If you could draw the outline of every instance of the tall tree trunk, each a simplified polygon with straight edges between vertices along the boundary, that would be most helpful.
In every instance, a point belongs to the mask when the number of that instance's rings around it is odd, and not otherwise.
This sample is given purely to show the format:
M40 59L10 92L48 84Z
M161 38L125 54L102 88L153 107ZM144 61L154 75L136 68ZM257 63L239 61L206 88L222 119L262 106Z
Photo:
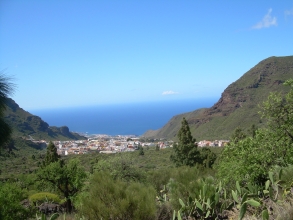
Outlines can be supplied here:
M70 198L67 198L66 203L66 211L69 213L73 212L72 211L72 203Z

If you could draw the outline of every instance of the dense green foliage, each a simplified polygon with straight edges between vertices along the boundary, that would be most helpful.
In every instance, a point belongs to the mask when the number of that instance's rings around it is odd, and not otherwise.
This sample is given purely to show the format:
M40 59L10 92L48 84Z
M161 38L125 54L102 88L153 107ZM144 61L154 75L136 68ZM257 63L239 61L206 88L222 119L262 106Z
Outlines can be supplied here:
M15 183L5 183L1 184L0 182L0 219L10 220L21 219L26 219L31 216L30 210L23 207L20 203L25 197L25 194L23 190Z
M88 190L81 195L81 204L78 208L80 215L86 217L86 219L130 219L140 219L151 220L155 218L156 212L155 198L156 194L154 189L150 186L146 186L136 182L126 182L119 179L113 180L109 174L102 172L96 172L91 178L89 183Z
M219 177L226 182L234 182L235 180L256 182L258 184L263 184L268 179L267 174L274 166L286 166L289 164L293 164L293 128L292 124L293 120L293 81L291 80L286 82L286 84L292 87L289 93L283 98L280 94L274 93L270 95L268 99L263 105L263 116L268 122L268 127L266 128L258 129L255 133L254 137L246 137L239 132L240 131L235 132L239 135L234 135L231 143L226 147L221 156L218 172Z
M121 154L116 157L110 160L100 160L94 167L94 171L99 172L106 172L115 180L119 179L122 180L129 182L130 181L135 181L144 182L146 178L146 173L134 165L129 155Z
M58 162L53 162L39 170L38 169L37 176L37 180L45 183L44 186L47 184L51 185L51 187L61 193L66 200L66 207L68 212L72 212L72 199L81 189L84 184L84 181L86 177L86 174L84 170L80 165L80 162L77 160L70 160L67 164L62 160L56 161Z
M268 126L271 132L271 135L274 135L274 139L278 142L280 142L284 144L288 147L292 146L293 140L293 79L285 81L284 85L290 87L290 91L283 97L281 93L273 93L269 96L267 101L263 103L262 111L262 115L268 122Z

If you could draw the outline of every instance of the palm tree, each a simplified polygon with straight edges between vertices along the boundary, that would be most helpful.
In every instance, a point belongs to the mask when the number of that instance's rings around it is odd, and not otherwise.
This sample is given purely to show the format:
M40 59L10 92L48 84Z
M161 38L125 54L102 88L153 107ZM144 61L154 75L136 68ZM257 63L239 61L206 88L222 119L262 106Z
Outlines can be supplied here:
M15 85L11 82L12 78L7 76L1 70L0 75L0 148L3 148L5 144L9 141L12 133L12 130L10 126L5 122L4 118L4 114L6 107L6 102L8 98L8 95L12 94L14 90Z

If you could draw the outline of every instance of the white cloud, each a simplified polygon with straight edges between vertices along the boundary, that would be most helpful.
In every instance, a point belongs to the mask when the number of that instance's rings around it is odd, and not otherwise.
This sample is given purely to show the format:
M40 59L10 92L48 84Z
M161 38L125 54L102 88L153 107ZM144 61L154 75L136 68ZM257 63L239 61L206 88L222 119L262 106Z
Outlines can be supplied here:
M268 11L268 13L264 16L262 20L252 27L252 29L258 29L267 28L271 26L277 26L277 19L276 17L272 17L271 14L272 10L271 7Z
M178 92L176 92L169 90L171 91L165 91L161 94L164 95L169 95L178 94Z
M286 10L285 12L285 16L293 16L293 8L290 10Z

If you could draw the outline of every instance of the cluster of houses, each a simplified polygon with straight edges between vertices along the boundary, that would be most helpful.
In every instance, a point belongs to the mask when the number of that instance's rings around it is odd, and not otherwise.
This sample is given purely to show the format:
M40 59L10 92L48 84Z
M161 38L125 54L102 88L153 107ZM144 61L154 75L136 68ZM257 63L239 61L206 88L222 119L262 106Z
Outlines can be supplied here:
M199 147L222 147L226 146L229 142L229 140L218 140L212 141L202 140L204 141L200 141L197 143Z
M57 148L58 155L81 154L85 154L93 152L107 153L111 153L124 152L133 151L137 150L140 146L144 147L145 146L155 146L155 143L143 143L139 141L139 138L131 136L113 136L101 135L97 135L97 136L90 138L86 140L72 141L55 141L54 143Z
M156 142L141 142L138 137L129 135L123 136L96 135L91 137L86 140L68 141L54 141L54 143L57 148L57 153L60 155L81 154L85 154L94 152L105 153L109 153L126 152L138 150L140 146L143 147L147 147L156 146L161 149L170 148L168 147L173 147L174 141L164 141L160 140ZM204 140L197 143L198 147L223 147L230 141L226 140L220 140L210 141Z

